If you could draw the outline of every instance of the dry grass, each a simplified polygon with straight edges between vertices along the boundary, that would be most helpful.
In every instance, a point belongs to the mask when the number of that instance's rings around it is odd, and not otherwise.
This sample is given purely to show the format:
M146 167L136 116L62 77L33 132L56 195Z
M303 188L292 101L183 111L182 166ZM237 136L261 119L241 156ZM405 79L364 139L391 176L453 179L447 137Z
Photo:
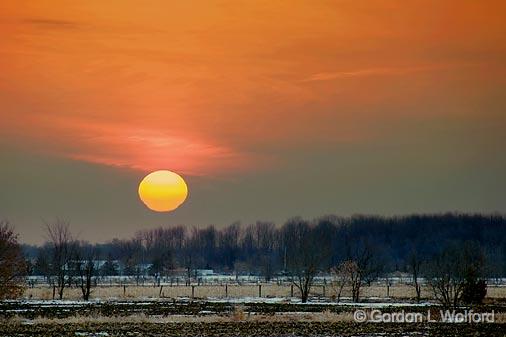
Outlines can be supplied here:
M382 298L405 299L415 298L416 293L413 287L408 285L402 284L398 284L390 287L387 291L387 287L382 285L376 285L366 286L361 289L361 296L368 298ZM422 298L431 298L431 294L430 289L426 288L422 288ZM351 297L351 288L344 288L341 297ZM322 286L315 288L317 294L322 294ZM329 293L327 290L327 294L331 296L336 294L335 290L331 288Z
M192 288L187 286L164 286L160 294L160 287L146 286L128 286L124 288L121 286L100 286L93 289L91 299L121 299L164 298L191 297L192 292ZM194 294L195 298L225 298L225 286L204 285L195 287ZM254 285L228 285L228 298L258 297L258 286ZM290 285L262 284L262 297L290 297ZM414 288L408 285L399 284L390 287L389 293L389 297L393 299L411 299L415 297L415 293ZM48 287L27 288L22 298L41 299L52 299L52 288ZM387 298L387 286L377 285L363 287L361 296L367 298ZM506 287L496 286L489 285L488 290L487 297L493 299L506 298ZM81 296L80 288L66 288L64 294L64 299L79 300ZM329 298L335 298L335 291L329 286L325 286L325 296ZM312 295L323 296L323 287L319 285L313 287ZM431 299L432 295L429 288L422 288L422 298ZM351 290L345 288L341 296L343 298L351 296ZM298 296L298 291L294 287L294 296Z
M506 313L494 313L494 318L496 323L506 323Z
M91 299L99 299L122 298L126 299L145 298L157 298L161 297L166 298L191 297L192 293L192 288L187 286L164 286L160 294L160 287L146 286L116 286L101 286L92 289ZM195 286L194 295L197 298L225 298L226 294L225 290L225 286L206 286ZM228 297L232 298L251 297L258 297L258 286L252 285L246 285L242 286L236 285L228 285ZM290 296L290 286L267 285L265 283L262 287L262 297L286 297ZM51 287L40 286L42 287L27 288L22 298L43 299L52 299L52 295L53 291ZM64 299L81 299L81 291L77 288L66 288L64 292Z
M239 305L235 307L234 310L230 316L233 321L243 321L246 319L246 315L244 311L244 306L240 305Z
M506 298L506 287L504 286L495 286L489 285L487 288L487 297L497 299L502 299Z
M295 321L300 322L353 322L353 314L348 312L346 313L333 313L329 311L313 313L278 313L274 315L268 315L260 314L252 315L244 312L243 308L239 307L229 315L175 315L161 316L153 315L149 316L142 313L125 316L103 316L99 315L91 316L83 316L77 315L65 318L42 318L28 319L15 316L7 319L0 319L0 325L27 324L25 323L38 324L75 324L98 323L185 323L198 322L203 323L226 322L291 322Z

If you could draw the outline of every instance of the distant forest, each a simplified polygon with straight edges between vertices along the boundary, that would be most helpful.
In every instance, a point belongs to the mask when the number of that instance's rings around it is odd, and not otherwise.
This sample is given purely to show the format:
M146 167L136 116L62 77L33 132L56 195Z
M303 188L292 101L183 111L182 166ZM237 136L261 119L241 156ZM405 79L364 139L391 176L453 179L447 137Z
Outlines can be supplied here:
M501 215L464 214L449 213L433 215L415 215L388 217L359 215L350 217L328 216L309 221L299 218L292 218L282 225L266 222L244 225L237 223L224 227L209 226L201 227L172 226L139 231L129 240L114 239L105 244L91 244L79 241L79 246L93 253L94 259L103 261L99 275L117 275L122 264L121 273L125 275L145 274L167 276L177 270L186 270L189 276L196 269L210 269L221 272L261 275L267 280L277 275L287 274L300 263L314 267L319 272L327 272L344 261L357 260L366 256L376 275L398 271L409 272L415 258L417 264L432 260L449 247L454 250L459 250L461 246L470 247L484 260L484 276L491 278L506 277L506 217ZM23 251L30 262L29 275L51 275L51 241L39 247L23 245Z

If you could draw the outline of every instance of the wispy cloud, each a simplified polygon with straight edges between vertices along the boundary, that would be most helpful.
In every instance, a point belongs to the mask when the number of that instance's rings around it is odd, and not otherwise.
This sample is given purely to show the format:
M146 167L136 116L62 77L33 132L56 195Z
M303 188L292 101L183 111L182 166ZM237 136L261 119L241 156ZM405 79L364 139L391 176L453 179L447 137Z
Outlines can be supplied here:
M31 18L23 20L24 23L29 24L36 26L55 29L74 29L79 27L80 25L79 23L74 21L54 19L40 18Z
M302 80L301 82L305 82L328 81L342 79L362 77L377 76L400 75L408 74L412 73L438 70L465 66L469 66L469 64L458 64L456 65L440 64L434 65L423 65L400 67L377 67L345 71L333 71L316 73Z

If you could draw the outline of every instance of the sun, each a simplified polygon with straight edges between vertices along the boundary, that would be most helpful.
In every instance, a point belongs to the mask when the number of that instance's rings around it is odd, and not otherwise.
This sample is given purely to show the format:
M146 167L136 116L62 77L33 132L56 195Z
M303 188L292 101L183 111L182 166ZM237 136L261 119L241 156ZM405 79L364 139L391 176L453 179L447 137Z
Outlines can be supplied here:
M159 212L168 212L174 210L182 204L186 200L188 193L188 187L184 180L180 175L168 170L159 170L148 174L148 175L143 178L139 185L138 192L140 198L145 205L151 210Z

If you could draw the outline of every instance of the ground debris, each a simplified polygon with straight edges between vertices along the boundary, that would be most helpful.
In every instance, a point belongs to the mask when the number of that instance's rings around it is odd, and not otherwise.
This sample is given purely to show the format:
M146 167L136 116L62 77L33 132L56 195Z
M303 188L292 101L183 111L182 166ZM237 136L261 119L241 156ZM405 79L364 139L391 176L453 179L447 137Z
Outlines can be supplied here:
M409 337L428 336L439 336L443 337L458 336L476 336L503 337L506 333L506 324L427 324L371 323L319 322L226 322L204 323L194 322L196 323L124 323L48 324L18 325L14 324L0 325L0 336L19 337L23 336L74 337L109 337L144 336L149 337L216 336L242 336L246 337L271 336L354 336L360 337L373 336L405 336Z

